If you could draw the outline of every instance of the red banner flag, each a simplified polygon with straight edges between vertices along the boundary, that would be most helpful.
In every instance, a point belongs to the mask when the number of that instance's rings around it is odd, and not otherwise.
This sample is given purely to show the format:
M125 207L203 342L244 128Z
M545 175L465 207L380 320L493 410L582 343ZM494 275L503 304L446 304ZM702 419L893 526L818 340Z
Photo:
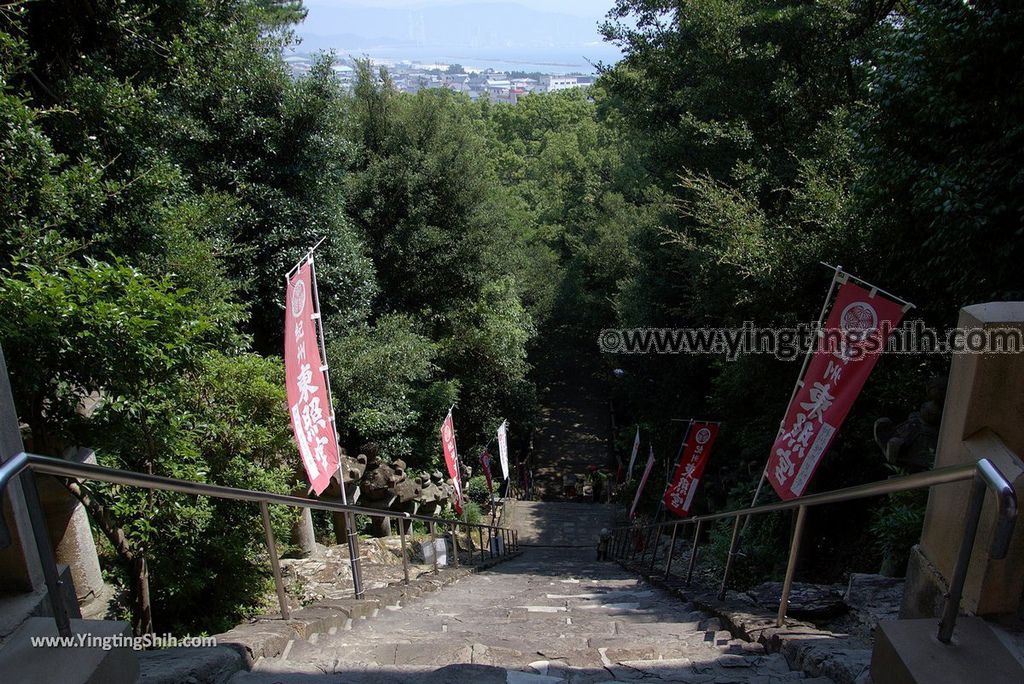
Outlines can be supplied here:
M711 452L719 427L717 423L703 422L694 422L690 429L685 447L672 480L664 495L664 503L668 510L679 516L684 517L688 515L696 490Z
M903 315L903 305L847 281L840 288L799 389L790 405L779 433L773 445L767 468L767 476L774 489L784 501L801 496L868 377L886 343L890 331L898 325Z
M654 464L654 459L653 446L651 446L648 459L632 505L629 513L629 517L631 520L635 518L637 506L649 476Z
M486 448L480 457L483 473L485 477L488 489L488 492L492 492L492 476L490 464L491 464L492 457Z
M288 281L286 300L285 331L285 360L287 397L293 430L300 452L303 464L313 490L318 496L328 486L339 465L339 450L334 429L330 422L332 416L324 370L317 341L312 294L313 282L312 264L307 260Z
M442 445L448 472L452 480L455 491L455 497L454 506L457 514L461 515L463 508L462 485L452 415L450 411L442 425L441 431Z

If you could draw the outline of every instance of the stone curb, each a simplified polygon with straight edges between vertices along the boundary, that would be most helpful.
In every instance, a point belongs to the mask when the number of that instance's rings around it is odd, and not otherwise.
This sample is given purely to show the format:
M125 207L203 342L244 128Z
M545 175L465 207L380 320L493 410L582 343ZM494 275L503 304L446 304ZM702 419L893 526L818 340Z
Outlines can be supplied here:
M735 637L763 645L767 653L782 653L790 666L812 677L827 677L839 684L865 684L870 681L869 670L872 650L864 647L864 640L819 629L811 623L787 618L785 627L776 627L776 614L758 610L757 606L731 598L728 591L725 600L719 600L716 593L697 587L688 587L676 576L665 580L662 572L651 574L647 569L633 562L616 561L625 569L642 577L648 582L683 600L693 602L698 609L716 616Z
M241 667L248 670L260 658L272 658L281 654L291 640L309 638L312 634L328 632L332 629L343 629L351 620L372 618L379 610L391 607L399 607L406 601L437 590L469 575L515 558L523 552L518 551L471 566L447 567L439 569L438 573L425 575L410 581L410 585L398 584L366 591L363 599L325 599L291 612L291 618L286 621L271 614L258 617L253 622L241 624L226 632L215 636L218 645L232 649L241 656Z

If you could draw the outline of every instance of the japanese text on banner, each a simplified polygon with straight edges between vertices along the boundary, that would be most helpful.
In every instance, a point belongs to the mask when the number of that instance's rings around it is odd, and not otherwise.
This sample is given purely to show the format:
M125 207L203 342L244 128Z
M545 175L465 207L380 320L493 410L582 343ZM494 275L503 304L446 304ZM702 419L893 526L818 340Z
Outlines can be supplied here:
M314 492L319 495L326 489L339 464L339 451L333 427L330 423L331 414L325 377L322 367L315 326L312 296L312 263L306 261L289 280L286 298L285 333L285 362L288 406L294 435L300 451L302 462Z
M897 326L903 315L902 305L850 282L841 286L800 386L788 410L780 432L773 445L767 469L767 478L783 501L801 496L860 392L885 346L889 331Z

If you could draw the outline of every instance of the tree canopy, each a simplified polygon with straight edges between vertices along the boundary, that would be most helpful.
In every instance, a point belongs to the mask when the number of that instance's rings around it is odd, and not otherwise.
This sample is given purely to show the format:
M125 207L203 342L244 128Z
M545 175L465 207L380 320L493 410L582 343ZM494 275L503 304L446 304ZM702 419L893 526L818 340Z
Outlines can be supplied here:
M155 473L284 492L296 487L296 461L284 405L281 362L284 274L314 243L325 331L341 442L352 453L371 443L416 471L440 466L439 422L453 403L462 451L476 457L503 419L511 420L514 440L527 442L546 380L559 366L628 370L614 397L625 421L645 425L661 454L674 454L679 434L671 419L694 415L726 422L698 506L745 502L756 483L799 367L768 356L599 356L596 336L606 326L723 327L755 320L760 327L811 321L821 305L830 274L818 262L836 263L914 302L926 322L949 326L965 303L1022 297L1024 9L1006 0L828 0L614 0L601 32L625 54L589 88L525 96L515 105L476 100L442 89L399 94L385 71L359 62L351 91L334 76L332 54L321 55L306 76L293 77L281 56L305 10L297 0L90 0L37 0L0 6L0 174L0 334L20 415L35 451L57 455L73 445L94 446L102 463ZM122 581L136 600L153 576L152 615L137 600L131 607L138 628L218 629L257 609L268 576L258 557L257 513L238 505L96 487L82 493L124 567ZM918 402L928 376L946 370L948 357L883 358L815 482L820 489L883 477L890 471L871 445L871 423L878 415L903 415ZM770 557L785 529L756 529L750 558ZM202 587L223 572L241 580L213 606ZM871 513L861 510L845 540L860 540ZM217 547L208 540L213 529L232 531Z

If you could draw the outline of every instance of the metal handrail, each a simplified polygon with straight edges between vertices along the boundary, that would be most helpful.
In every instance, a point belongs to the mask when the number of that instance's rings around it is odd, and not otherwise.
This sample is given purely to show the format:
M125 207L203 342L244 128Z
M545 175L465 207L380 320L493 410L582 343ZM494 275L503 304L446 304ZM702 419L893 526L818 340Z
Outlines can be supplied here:
M685 584L690 584L696 563L700 532L705 524L722 519L734 519L731 541L718 597L724 599L728 579L739 542L741 522L753 515L794 509L798 510L777 617L777 626L784 626L807 509L811 507L843 502L974 479L962 543L939 627L938 639L948 644L954 628L986 491L991 488L996 494L998 506L998 520L990 549L990 557L996 559L1006 557L1017 517L1017 500L1014 488L990 460L983 458L976 462L950 466L929 471L753 507L697 516L683 520L670 520L639 526L619 526L612 529L612 554L620 558L626 557L630 534L641 535L646 531L660 536L662 528L672 526L673 530L663 577L669 577L678 526L694 525L695 529ZM653 570L659 545L654 542L649 566ZM639 560L642 566L647 552L646 545ZM634 558L638 549L634 548L628 557Z
M467 529L472 547L472 529L477 529L481 542L485 528L488 534L488 551L493 558L493 540L500 538L502 542L497 545L499 556L518 550L518 535L516 530L502 526L468 522L305 498L299 496L231 487L116 469L104 466L21 452L0 465L0 508L8 485L16 476L28 477L25 489L29 499L39 501L34 478L36 473L68 478L89 480L192 495L259 503L282 619L290 619L268 509L268 504L273 504L398 520L403 561L404 583L409 584L408 564L405 558L406 534L403 521L427 522L433 542L435 526L451 527L454 547L453 560L456 567L459 563L459 549L456 533L459 528ZM35 535L58 630L63 637L71 634L70 619L57 576L52 547L45 531ZM5 548L11 544L11 534L6 520L0 511L0 548ZM435 551L433 565L437 572L437 555ZM484 551L481 546L481 563L484 559ZM474 555L470 548L470 561Z

